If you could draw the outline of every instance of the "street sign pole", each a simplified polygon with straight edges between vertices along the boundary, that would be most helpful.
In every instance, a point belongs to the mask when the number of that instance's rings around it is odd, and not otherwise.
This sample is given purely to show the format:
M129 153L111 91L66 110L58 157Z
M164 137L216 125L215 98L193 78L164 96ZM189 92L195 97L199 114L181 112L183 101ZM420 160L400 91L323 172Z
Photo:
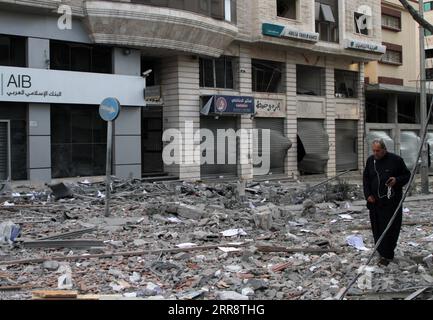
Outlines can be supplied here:
M110 216L110 208L111 186L111 179L112 157L112 132L113 122L108 120L107 125L107 145L106 166L106 184L105 205L105 215L106 217Z
M121 106L118 100L114 98L107 98L100 104L99 111L101 118L107 122L107 143L106 166L106 183L105 206L105 215L106 217L110 216L110 208L111 186L112 153L113 141L112 137L113 135L113 123L119 115Z

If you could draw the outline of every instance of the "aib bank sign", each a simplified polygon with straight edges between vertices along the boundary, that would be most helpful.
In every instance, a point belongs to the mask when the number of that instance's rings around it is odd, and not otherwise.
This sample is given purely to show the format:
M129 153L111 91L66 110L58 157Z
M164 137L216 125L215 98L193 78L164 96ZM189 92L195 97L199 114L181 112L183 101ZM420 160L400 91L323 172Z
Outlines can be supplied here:
M122 105L129 106L144 106L145 104L143 93L144 85L143 77L78 72L25 68L0 66L0 101L11 102L46 103L89 104L99 105L102 100L109 96L116 96Z

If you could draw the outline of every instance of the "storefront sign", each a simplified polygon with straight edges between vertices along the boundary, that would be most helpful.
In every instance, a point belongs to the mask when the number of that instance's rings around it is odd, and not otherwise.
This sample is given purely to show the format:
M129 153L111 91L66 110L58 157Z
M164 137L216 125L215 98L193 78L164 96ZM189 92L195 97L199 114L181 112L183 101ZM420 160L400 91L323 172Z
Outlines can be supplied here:
M211 97L202 110L202 114L206 115L211 114L254 114L254 97L230 96L226 96L216 95Z
M289 38L307 41L314 42L319 42L319 34L317 33L296 30L287 26L278 25L267 23L262 24L262 31L263 35L282 38Z
M262 99L256 98L255 100L255 104L256 116L259 117L274 117L285 118L286 116L286 108L283 100L266 99Z
M143 95L144 83L143 78L134 76L61 71L29 68L7 67L0 66L0 101L15 102L40 103L85 104L99 105L107 96L115 96L123 106L144 106L144 99Z
M375 53L379 53L384 54L386 51L386 47L380 44L370 42L358 41L359 40L346 39L345 49L350 49L364 51Z

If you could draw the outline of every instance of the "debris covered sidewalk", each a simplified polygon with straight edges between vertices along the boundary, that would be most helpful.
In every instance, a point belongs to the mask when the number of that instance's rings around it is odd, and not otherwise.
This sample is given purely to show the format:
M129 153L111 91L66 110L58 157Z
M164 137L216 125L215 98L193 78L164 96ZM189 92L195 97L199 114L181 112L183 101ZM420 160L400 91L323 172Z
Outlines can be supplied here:
M79 183L67 185L61 184L40 191L22 187L3 194L0 206L0 260L0 299L177 299L181 300L204 299L236 300L283 299L330 299L336 296L356 274L371 252L373 246L368 217L359 186L340 183L310 188L301 183L286 182L238 183L197 183L175 182L145 183L138 180L115 180L112 185L111 217L104 217L104 184L85 180ZM349 293L348 299L431 299L433 286L433 228L430 216L433 208L431 199L407 202L404 212L404 224L396 261L387 267L370 266Z

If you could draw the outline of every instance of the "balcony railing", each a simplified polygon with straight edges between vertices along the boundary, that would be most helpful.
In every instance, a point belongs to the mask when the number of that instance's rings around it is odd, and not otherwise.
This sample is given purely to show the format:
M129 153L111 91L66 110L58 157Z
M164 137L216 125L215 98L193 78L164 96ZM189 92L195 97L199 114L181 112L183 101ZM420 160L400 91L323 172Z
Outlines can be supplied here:
M237 17L236 4L236 0L131 0L131 3L134 3L148 5L163 7L181 10L192 12L210 17L219 20L226 21L231 23L236 24Z

